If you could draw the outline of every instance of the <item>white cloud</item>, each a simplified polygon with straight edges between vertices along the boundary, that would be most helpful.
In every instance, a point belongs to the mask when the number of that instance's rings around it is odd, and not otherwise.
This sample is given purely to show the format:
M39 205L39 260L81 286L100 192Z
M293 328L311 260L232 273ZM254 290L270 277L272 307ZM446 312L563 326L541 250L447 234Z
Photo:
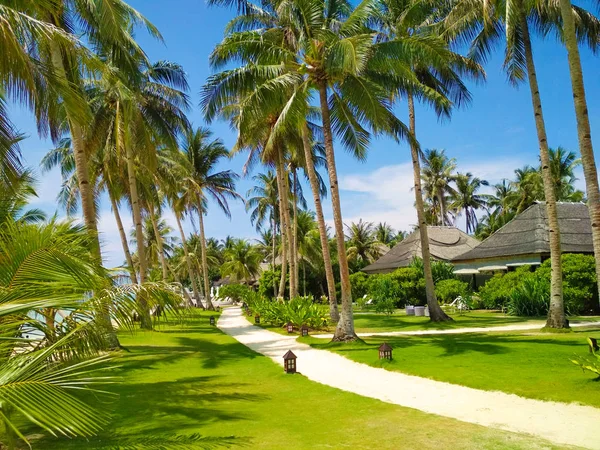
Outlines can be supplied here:
M345 223L355 222L362 218L363 220L376 223L381 222L386 222L398 230L410 230L417 223L416 212L414 206L413 176L412 163L403 163L394 165L384 166L370 172L345 175L340 175L340 189L344 191L341 199L343 215ZM523 160L516 158L502 158L461 164L458 169L462 172L471 172L475 176L488 180L492 184L499 182L504 178L511 178L515 169L525 164Z

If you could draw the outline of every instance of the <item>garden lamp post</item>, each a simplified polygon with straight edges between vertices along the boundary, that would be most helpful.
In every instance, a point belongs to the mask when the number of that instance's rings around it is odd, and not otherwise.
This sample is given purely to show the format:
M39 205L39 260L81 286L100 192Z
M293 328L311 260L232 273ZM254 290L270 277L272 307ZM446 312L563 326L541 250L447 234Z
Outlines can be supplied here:
M288 322L286 328L287 326L287 332L289 333L293 333L293 324L290 322Z
M290 350L283 356L284 362L284 371L287 373L296 373L296 362L297 358L295 354Z
M215 324L215 318L214 316L210 316L209 321L210 325L214 326Z
M255 317L255 324L260 324L260 315L257 314Z
M301 329L301 333L303 337L309 336L308 335L308 329L307 325L303 325Z
M391 360L392 358L392 347L387 344L388 343L383 343L379 348L379 359L384 359Z

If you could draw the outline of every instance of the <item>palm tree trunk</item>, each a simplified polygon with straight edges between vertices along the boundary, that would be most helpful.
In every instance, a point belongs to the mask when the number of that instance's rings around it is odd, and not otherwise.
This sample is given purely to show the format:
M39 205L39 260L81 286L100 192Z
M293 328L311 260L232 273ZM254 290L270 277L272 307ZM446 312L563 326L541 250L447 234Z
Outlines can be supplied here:
M298 275L297 266L298 264L294 246L294 236L292 222L289 205L289 193L291 192L288 173L284 165L283 156L281 155L282 174L285 196L285 202L284 215L285 225L287 229L286 234L288 237L288 250L289 262L290 284L290 299L298 296Z
M194 296L199 304L201 304L200 297L196 280L196 276L193 270L192 264L190 260L188 248L185 234L179 216L174 210L178 228L180 233L180 234L185 255L185 259L189 275L192 285Z
M276 224L274 214L272 213L271 227L272 233L272 269L274 275L275 273L276 248ZM277 297L277 288L274 277L273 279L273 283L274 297Z
M329 301L330 317L332 321L339 322L339 314L336 296L335 281L329 248L329 244L322 206L318 181L314 165L313 156L310 143L308 126L304 124L302 132L303 143L305 158L305 166L313 195L313 198L315 206L317 223L319 231L327 285Z
M200 197L198 197L198 203L199 227L201 244L202 256L202 270L204 282L204 296L206 305L206 309L210 310L214 310L214 307L211 301L210 294L210 283L208 271L207 252L206 240L204 227L203 214L202 202Z
M285 295L285 289L287 270L288 259L289 260L290 272L289 280L290 298L293 298L292 291L293 284L292 275L291 240L291 231L288 226L289 210L288 194L289 190L286 190L284 179L286 176L282 161L281 155L279 153L276 157L276 176L279 198L280 220L280 228L282 239L282 271L279 289L279 296L282 297Z
M326 154L332 201L332 206L339 263L340 269L341 291L341 316L336 328L333 339L335 341L348 341L357 339L354 327L352 304L352 297L348 263L346 251L338 182L336 168L331 125L330 113L327 101L327 87L325 82L320 82L319 87L320 105L322 116L322 120Z
M292 169L293 183L293 240L293 254L296 285L295 288L296 295L300 294L299 293L299 269L298 242L298 200L297 193L298 185L297 170L295 167Z
M446 213L445 211L443 193L439 192L441 193L438 193L438 199L440 211L440 225L443 226L447 223L445 223L446 216L445 218Z
M137 183L135 174L134 157L131 145L125 145L126 149L126 160L128 176L128 181L130 193L137 245L137 250L139 265L139 280L142 285L146 282L147 272L147 265L142 222L141 210L139 197L137 189ZM144 295L137 295L137 301L140 312L141 326L144 329L152 329L152 322L148 305Z
M92 240L92 251L97 258L98 264L102 265L102 256L96 219L96 211L94 201L94 186L91 185L89 170L85 148L84 132L80 124L70 113L69 108L67 108L66 115L71 137L76 171L84 221L86 229ZM111 348L119 348L120 344L111 322L109 312L110 305L103 305L102 311L99 311L97 319L101 326L106 330L108 342ZM64 76L65 79L72 81L65 70L65 64L60 47L57 43L51 43L51 61L57 71Z
M421 172L419 156L419 152L415 141L411 143L411 154L413 166L414 186L415 197L421 244L424 273L426 296L431 321L437 322L453 320L441 309L436 297L434 284L431 267L431 259L429 245L428 232L423 201L421 181ZM408 93L409 123L410 129L414 140L416 140L416 129L414 103L413 95Z
M138 284L137 275L135 269L127 240L127 238L120 215L116 201L113 194L111 192L108 188L108 194L118 228L119 233L123 249L128 266L132 284Z
M179 276L175 270L167 263L168 270L171 272L174 278L176 283L179 284L181 288L187 304L189 308L190 307L194 305L193 304L192 300L187 291L183 285Z
M159 258L161 262L162 271L162 275L163 281L167 282L168 274L168 269L166 259L164 252L163 238L160 234L153 205L148 202L148 209L154 232L157 243Z
M546 211L548 218L548 227L551 264L551 274L550 307L546 326L554 328L564 328L569 326L565 316L562 282L561 253L561 244L555 190L551 171L546 130L536 72L534 63L530 38L526 16L521 6L520 10L523 39L527 70L536 127L539 144L543 184L546 203Z
M598 177L593 149L586 97L582 70L572 9L570 0L560 0L561 13L563 20L563 37L567 49L569 66L577 124L578 137L586 187L588 207L591 222L596 273L597 279L600 280L600 190L598 182ZM598 288L600 293L600 282Z

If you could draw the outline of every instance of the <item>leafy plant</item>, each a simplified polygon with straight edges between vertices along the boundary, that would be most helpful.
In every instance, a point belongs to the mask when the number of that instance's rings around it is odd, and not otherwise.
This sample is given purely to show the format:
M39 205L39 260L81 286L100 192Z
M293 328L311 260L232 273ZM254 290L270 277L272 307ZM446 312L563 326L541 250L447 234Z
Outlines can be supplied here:
M447 280L442 280L436 283L435 287L435 291L438 301L445 303L451 302L458 297L466 297L470 292L468 283L461 281L457 279L445 279Z
M374 285L372 291L372 295L374 302L375 311L379 313L384 313L389 315L393 313L400 293L400 289L398 283L393 280L389 277L380 277Z
M219 292L219 297L223 298L228 297L232 299L235 302L245 301L245 299L252 290L247 285L237 284L231 284L220 287Z
M518 268L514 272L510 272L503 274L497 274L487 281L479 290L479 296L483 304L486 309L499 309L508 305L514 289L521 284L522 280L530 275L530 266L523 266Z
M508 305L508 314L516 316L543 316L548 313L550 297L550 292L549 281L544 277L539 274L534 273L522 279L520 284L515 287L512 291Z
M595 348L593 341L588 337L587 341L592 353L592 357L590 358L577 357L576 359L572 359L571 362L580 367L585 372L586 370L591 372L595 374L600 378L600 354Z

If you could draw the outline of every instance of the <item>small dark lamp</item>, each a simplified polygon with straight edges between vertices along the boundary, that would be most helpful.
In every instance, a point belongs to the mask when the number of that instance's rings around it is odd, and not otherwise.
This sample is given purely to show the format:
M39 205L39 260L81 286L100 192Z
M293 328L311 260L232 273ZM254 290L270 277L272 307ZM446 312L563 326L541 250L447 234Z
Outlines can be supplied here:
M391 360L392 358L392 347L387 344L388 343L383 343L379 348L379 359L386 359Z
M260 315L257 314L255 317L255 324L260 324Z
M211 325L215 325L215 318L214 316L210 316L209 320L210 324Z
M309 331L307 326L305 325L303 325L301 329L301 333L303 337L308 336L309 333L307 332Z
M287 332L289 333L293 333L293 324L290 322L288 322L286 326L287 328Z
M296 373L296 362L297 358L295 354L290 350L283 356L284 362L284 371L287 373Z

